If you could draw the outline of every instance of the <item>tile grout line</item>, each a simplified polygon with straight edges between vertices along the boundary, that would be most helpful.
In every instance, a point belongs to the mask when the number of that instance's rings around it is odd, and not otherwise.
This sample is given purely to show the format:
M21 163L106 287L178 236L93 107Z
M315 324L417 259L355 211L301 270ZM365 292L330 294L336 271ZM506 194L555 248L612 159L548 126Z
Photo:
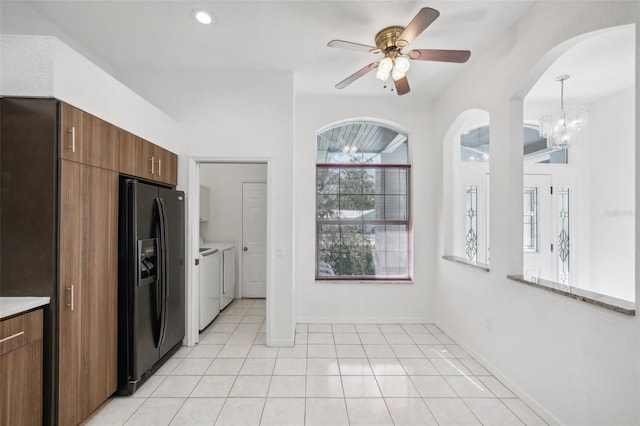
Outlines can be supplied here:
M357 359L361 359L360 357L352 358L343 356L339 356L337 349L338 345L360 347L364 354L363 356L366 361L366 365L371 371L371 376L375 381L378 391L386 409L386 413L394 424L396 423L391 412L388 399L393 399L393 397L385 397L380 386L379 377L389 376L383 369L379 375L374 370L373 365L375 360L388 358L394 360L400 367L403 374L399 375L395 374L391 374L390 376L407 377L410 383L415 387L414 383L408 368L399 356L397 350L403 348L393 348L394 345L410 345L418 348L420 353L420 359L423 359L432 365L438 373L434 376L439 376L446 380L447 376L461 376L469 380L469 376L461 369L463 365L466 366L464 360L468 359L477 363L475 359L471 357L464 357L464 352L460 353L456 349L457 344L442 332L437 333L433 330L428 329L425 324L421 324L422 329L412 326L410 330L406 328L401 324L392 324L401 326L401 333L395 328L388 329L386 334L377 324L373 324L376 328L370 328L366 331L377 330L375 334L379 334L383 337L380 343L375 343L367 344L372 346L381 345L389 347L393 355L389 354L386 358L372 358L369 353L365 350L365 344L362 340L363 334L373 334L359 331L355 324L338 324L352 326L351 331L348 327L339 328L335 328L335 324L328 324L331 328L331 340L333 343L327 344L334 347L336 351L335 355L328 357L318 357L321 359L334 360L338 368L337 375L339 375L344 409L347 414L347 422L351 425L351 420L348 415L349 411L346 401L347 398L344 381L345 377L350 377L342 372L340 360ZM250 359L273 359L273 367L269 376L267 388L260 415L259 422L263 422L269 398L269 394L275 373L276 364L280 361L288 358L280 358L280 349L275 353L275 357L271 356L264 358L260 356L250 358L251 351L258 345L266 346L266 342L258 343L258 338L266 320L263 313L257 314L263 316L262 323L244 322L249 316L256 313L252 310L257 306L256 300L241 308L243 313L237 316L237 311L227 311L229 317L240 317L238 318L232 318L232 321L240 321L236 323L225 322L217 324L224 324L228 327L221 328L222 332L229 335L224 343L220 344L220 349L216 355L211 360L211 362L205 372L200 377L171 418L171 422L175 420L193 394L198 385L202 382L208 370L212 367L216 359L233 359L231 358L218 358L218 354L228 345L233 345L230 341L236 333L244 334L243 329L252 327L242 327L243 324L258 324L257 331L250 331L253 336L250 342L246 344L249 348L246 354L240 358L242 361L233 379L233 381L217 415L214 423L218 421L228 400L229 401L231 392L241 374L240 373ZM305 324L305 326L300 328L296 327L295 333L305 334L307 339L302 355L305 363L303 376L304 390L303 424L307 424L307 403L309 398L307 391L309 376L309 364L308 364L310 352L308 338L311 333L322 333L326 332L326 326L317 331L310 331L310 324ZM148 396L143 398L143 401L123 422L129 422L136 414L140 412L141 407L154 398L152 395L172 374L180 363L188 359L197 359L196 357L188 358L190 353L184 352L177 365L165 375ZM427 351L434 354L455 370L458 374L443 374L446 370L441 371L432 364L433 359L429 357ZM359 343L337 343L336 334L346 334L354 334L357 336ZM497 399L500 400L500 405L519 420L524 422L502 399L496 395L486 398L493 400ZM438 343L421 344L416 341L422 339L416 335L428 334L434 337ZM464 400L459 392L453 389L457 400L463 403L466 408L471 412L474 418L479 419L475 412ZM438 422L431 408L427 403L425 398L421 394L419 398L426 406L428 411L436 422ZM449 351L455 358L449 359L438 352L438 347ZM404 338L388 337L392 334L403 334L409 337L409 342L402 343ZM219 334L214 328L216 324L212 323L210 327L206 332L205 335ZM355 351L341 351L341 355L355 355ZM471 381L479 390L485 390L479 385L472 380ZM322 376L331 376L330 371L326 371ZM452 362L455 360L459 361L460 368ZM354 341L346 338L339 341L350 342ZM302 343L294 341L294 348ZM389 342L390 340L401 342L393 344ZM369 374L355 376L361 377L369 376ZM512 399L522 402L517 397ZM523 406L531 410L525 403ZM258 306L258 312L263 311ZM291 376L289 373L282 376ZM283 395L281 398L290 398ZM424 340L429 340L429 338L421 338ZM373 356L382 354L378 352ZM422 376L425 374L417 374L417 376ZM420 333L423 328L425 333ZM428 377L435 374L427 374ZM215 374L211 376L217 376L220 374ZM292 376L299 376L298 373ZM364 397L353 397L356 398L366 398ZM418 359L411 357L409 359ZM489 374L488 377L494 377ZM237 398L243 398L241 395ZM263 356L267 356L266 352ZM209 359L208 355L205 359ZM396 372L399 370L391 370ZM493 392L488 392L493 395Z

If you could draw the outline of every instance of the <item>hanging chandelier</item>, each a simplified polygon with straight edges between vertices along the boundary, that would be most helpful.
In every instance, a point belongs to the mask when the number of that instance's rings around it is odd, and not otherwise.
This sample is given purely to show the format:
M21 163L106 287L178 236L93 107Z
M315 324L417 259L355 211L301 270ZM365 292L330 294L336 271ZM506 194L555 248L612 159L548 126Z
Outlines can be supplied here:
M570 144L575 142L578 134L587 126L587 117L588 113L585 107L568 108L564 109L564 82L571 76L567 75L562 75L556 78L556 81L560 82L561 89L560 96L560 110L554 113L542 115L539 121L539 130L540 136L546 138L548 147L555 147L567 149Z

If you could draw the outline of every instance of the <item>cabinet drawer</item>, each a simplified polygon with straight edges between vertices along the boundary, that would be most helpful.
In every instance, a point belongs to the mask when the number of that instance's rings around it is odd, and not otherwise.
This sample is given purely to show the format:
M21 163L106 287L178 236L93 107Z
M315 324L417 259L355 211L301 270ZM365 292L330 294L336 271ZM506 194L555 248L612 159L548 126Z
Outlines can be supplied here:
M43 310L39 309L34 311L7 319L0 322L0 355L4 354L42 338L43 334Z

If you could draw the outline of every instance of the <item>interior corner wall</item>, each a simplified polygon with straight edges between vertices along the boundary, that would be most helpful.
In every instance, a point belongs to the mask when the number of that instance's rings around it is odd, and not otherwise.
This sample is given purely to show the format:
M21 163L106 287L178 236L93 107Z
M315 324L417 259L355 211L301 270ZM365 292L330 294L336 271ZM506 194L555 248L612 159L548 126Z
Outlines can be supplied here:
M412 94L401 97L394 96L362 97L298 95L295 102L295 151L294 164L296 229L295 238L295 274L296 318L297 322L348 323L384 322L424 322L432 320L433 306L432 288L436 253L435 249L436 217L433 207L436 171L441 167L439 158L433 155L434 142L431 135L433 123L431 101ZM327 125L343 120L364 118L382 120L393 123L408 133L411 168L413 247L414 269L412 283L377 283L323 282L315 280L315 196L316 132Z
M434 314L438 325L491 370L495 375L550 423L571 425L640 424L640 319L636 316L628 316L543 290L508 280L505 275L522 271L515 260L519 255L518 233L521 239L521 219L517 217L522 208L522 161L516 161L516 145L522 154L516 131L522 132L522 98L538 72L551 62L546 54L560 44L583 33L614 26L635 23L637 36L640 19L640 4L636 2L601 2L535 2L526 15L488 51L470 61L467 69L436 101L435 118L435 139L441 144L450 125L461 112L470 108L483 108L491 113L491 258L490 273L438 259L436 269ZM639 45L636 39L636 106L638 105ZM436 208L442 221L442 188L438 188ZM639 268L635 260L637 294ZM636 226L635 243L637 248L640 235ZM640 174L636 164L636 189Z

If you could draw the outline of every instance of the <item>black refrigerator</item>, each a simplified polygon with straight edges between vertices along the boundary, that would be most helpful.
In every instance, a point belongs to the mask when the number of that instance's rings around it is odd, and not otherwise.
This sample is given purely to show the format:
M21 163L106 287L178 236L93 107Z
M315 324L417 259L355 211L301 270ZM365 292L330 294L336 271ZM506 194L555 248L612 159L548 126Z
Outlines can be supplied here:
M184 233L185 199L183 192L141 182L134 179L120 178L119 248L118 331L118 394L130 395L170 357L180 347L185 334L185 250Z

